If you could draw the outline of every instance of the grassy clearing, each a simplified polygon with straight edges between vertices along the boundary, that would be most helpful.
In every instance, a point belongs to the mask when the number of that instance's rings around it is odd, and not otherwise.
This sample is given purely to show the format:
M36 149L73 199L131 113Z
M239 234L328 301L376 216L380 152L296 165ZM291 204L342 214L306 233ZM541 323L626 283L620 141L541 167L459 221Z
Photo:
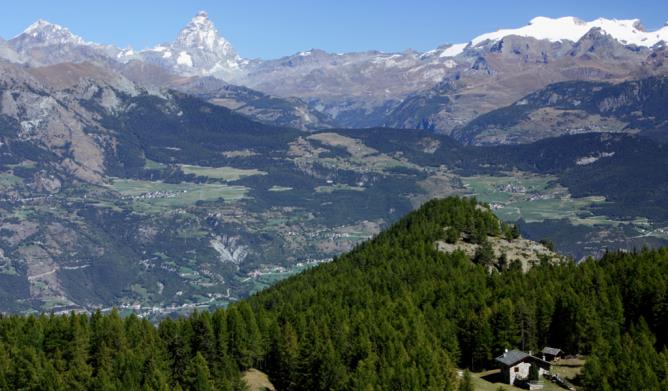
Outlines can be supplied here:
M574 224L598 225L603 224L617 224L619 223L602 216L594 216L587 210L593 204L605 202L603 197L572 198L568 190L560 185L555 184L557 177L523 173L514 173L507 176L498 177L492 176L477 176L461 178L470 195L476 196L479 200L489 203L500 218L506 221L515 221L522 219L528 222L543 222L543 220L568 218Z
M21 206L23 207L14 208L9 216L5 216L8 218L15 218L21 220L21 221L30 220L38 217L38 213L39 209L31 206Z
M177 228L176 232L176 236L189 239L194 238L203 238L209 235L206 230L200 229L198 225L194 225L192 226Z
M462 177L461 179L470 194L475 196L480 200L491 204L496 203L505 205L512 204L523 201L536 201L535 195L549 195L562 198L568 196L567 190L551 186L551 182L558 178L550 176L541 176L525 173L506 176L484 176Z
M166 164L160 163L146 158L144 167L145 169L154 170L159 170L164 168L168 166L164 165Z
M199 176L227 181L235 181L247 176L260 175L266 175L266 172L255 169L242 169L231 167L207 167L191 165L180 165L181 170L186 174L192 174Z
M261 275L255 278L248 279L247 282L251 284L251 293L258 292L276 284L277 283L283 280L299 273L305 270L311 266L308 265L295 265L284 271L269 271L265 272Z
M4 172L0 173L0 189L11 189L18 185L23 183L23 179L8 172Z
M297 155L301 155L306 161L317 161L318 164L329 169L338 169L349 170L362 173L367 173L371 172L382 173L395 168L406 168L410 169L421 170L422 167L410 162L406 159L399 156L390 156L366 145L360 140L333 133L317 133L306 137L310 141L314 141L321 144L325 147L333 148L334 150L343 149L347 154L336 153L336 157L327 156L329 157L319 156L325 151L319 146L315 147L313 146L304 154L305 150L298 151Z
M422 168L410 162L397 159L384 154L367 155L356 157L357 156L342 158L343 157L331 158L318 158L318 163L324 167L331 169L341 169L364 173L372 172L381 173L394 168L403 168L420 170Z
M364 191L365 187L351 186L344 184L333 184L335 185L323 186L319 186L314 189L318 193L331 193L335 191Z
M275 390L273 384L269 381L268 376L264 373L256 369L252 368L243 373L243 380L247 385L249 391Z
M114 179L109 186L138 207L149 211L156 209L191 206L200 201L213 201L222 199L226 202L234 202L243 198L249 189L243 186L234 186L223 184L198 184L188 183L172 184L156 181L148 181L125 179Z
M475 373L470 373L475 391L492 391L505 390L509 391L513 390L523 390L523 389L503 383L497 377L500 371L497 369L488 371ZM584 364L584 360L577 359L571 360L563 360L557 365L553 365L551 372L557 374L570 381L580 373ZM543 391L562 391L565 390L556 384L542 378L544 386Z
M362 157L379 153L378 151L372 148L368 147L360 140L333 133L317 133L306 138L310 140L315 140L332 147L345 148L350 155L354 157Z
M274 273L267 273L255 279L250 280L252 285L251 293L255 293L261 291L270 287L281 281L298 273L301 270L291 270L281 273L278 272Z
M367 232L355 231L345 232L346 236L342 238L345 239L351 240L357 242L357 241L368 240L371 236L372 238L372 233Z
M522 390L521 388L515 387L504 383L498 382L493 382L485 380L492 376L500 371L498 370L475 373L472 372L471 375L473 386L476 391L496 391L501 389L506 390Z
M250 157L258 155L257 153L247 149L243 150L229 151L226 151L222 153L225 157L229 158L242 157Z
M104 200L98 200L91 204L95 206L95 207L100 208L110 209L116 212L122 212L123 210L124 209L110 201Z
M65 299L60 297L48 297L43 299L42 300L43 303L42 308L45 310L49 310L64 306L71 305L72 303Z
M139 284L132 284L130 287L132 291L138 295L139 295L142 300L142 301L146 301L148 298L148 291L146 288Z
M15 276L19 275L18 274L18 273L14 266L9 260L5 260L5 262L1 264L0 265L0 274Z
M18 167L27 168L33 168L37 167L37 163L33 161L27 160L25 160L17 164L8 164L5 166L12 168Z
M268 189L268 191L275 192L281 192L293 190L293 188L292 187L278 186L275 185Z
M571 381L581 373L583 368L585 364L585 360L576 358L574 359L567 359L561 360L556 363L552 367L552 373L555 373L568 380Z

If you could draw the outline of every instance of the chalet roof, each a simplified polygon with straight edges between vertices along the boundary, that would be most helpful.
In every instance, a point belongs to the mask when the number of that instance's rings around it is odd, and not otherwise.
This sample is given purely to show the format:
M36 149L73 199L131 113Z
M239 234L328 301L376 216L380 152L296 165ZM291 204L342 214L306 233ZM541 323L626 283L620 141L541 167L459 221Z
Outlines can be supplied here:
M546 361L534 356L529 357L531 358L532 363L533 363L544 369L549 370L551 366L551 364L547 361Z
M494 360L506 366L511 366L526 359L526 358L531 357L527 353L517 350L511 350L506 352Z
M546 354L555 356L562 352L562 350L558 348L546 347L544 347L544 348L542 351L543 354Z

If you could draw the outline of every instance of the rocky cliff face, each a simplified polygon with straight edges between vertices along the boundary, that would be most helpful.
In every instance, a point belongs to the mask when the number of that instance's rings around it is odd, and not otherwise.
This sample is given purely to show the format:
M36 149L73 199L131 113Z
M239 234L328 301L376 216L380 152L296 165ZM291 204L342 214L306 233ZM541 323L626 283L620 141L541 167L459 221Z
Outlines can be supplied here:
M4 39L0 38L0 60L2 60L14 63L20 63L25 62L25 59L14 50Z
M75 80L71 72L69 81L64 80L63 70L46 69L29 71L16 66L5 64L2 68L0 112L4 122L14 124L3 133L2 142L12 150L26 151L21 145L30 146L31 154L41 155L52 162L57 171L65 175L74 177L82 181L93 183L101 183L104 172L104 149L114 144L108 131L104 131L96 119L98 115L90 111L81 103L85 100L98 101L102 106L112 110L117 108L119 91L108 85L95 83L85 77Z

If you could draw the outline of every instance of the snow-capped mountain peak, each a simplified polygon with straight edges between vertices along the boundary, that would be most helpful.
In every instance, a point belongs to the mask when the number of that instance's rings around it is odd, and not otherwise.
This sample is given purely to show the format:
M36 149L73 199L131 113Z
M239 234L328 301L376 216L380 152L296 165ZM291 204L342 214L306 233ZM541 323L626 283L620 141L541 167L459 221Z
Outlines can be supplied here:
M208 14L204 11L200 11L180 32L174 44L186 48L213 51L226 55L236 55L232 46L226 39L221 36L213 23L208 17Z
M20 61L36 65L48 65L66 62L104 62L118 53L120 50L110 45L102 45L87 41L71 32L68 28L40 19L29 26L21 33L7 42L10 47L24 59Z
M230 42L221 36L206 12L200 10L178 34L176 40L137 53L131 52L125 52L120 55L119 60L140 59L164 67L182 75L213 76L228 80L238 75L246 61L237 54Z
M668 25L655 31L649 32L645 31L638 19L621 20L600 18L589 22L573 17L550 18L541 16L533 18L528 25L513 29L503 29L490 33L480 35L472 40L471 45L476 46L486 41L497 41L507 36L513 35L551 41L555 42L564 40L577 41L593 28L599 28L606 34L611 36L623 44L650 47L663 41L668 41Z
M10 42L17 42L30 43L31 46L43 46L69 44L73 44L84 45L88 43L82 39L82 38L74 34L67 28L56 24L51 23L43 19L39 19L28 27L20 34L11 40Z

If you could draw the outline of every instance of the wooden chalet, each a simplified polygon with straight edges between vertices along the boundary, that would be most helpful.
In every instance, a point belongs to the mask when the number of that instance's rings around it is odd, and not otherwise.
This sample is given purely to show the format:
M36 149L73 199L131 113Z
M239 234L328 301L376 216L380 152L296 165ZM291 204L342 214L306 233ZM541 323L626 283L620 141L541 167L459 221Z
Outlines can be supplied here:
M560 348L545 347L541 352L543 360L550 362L557 361L564 357L564 353Z

